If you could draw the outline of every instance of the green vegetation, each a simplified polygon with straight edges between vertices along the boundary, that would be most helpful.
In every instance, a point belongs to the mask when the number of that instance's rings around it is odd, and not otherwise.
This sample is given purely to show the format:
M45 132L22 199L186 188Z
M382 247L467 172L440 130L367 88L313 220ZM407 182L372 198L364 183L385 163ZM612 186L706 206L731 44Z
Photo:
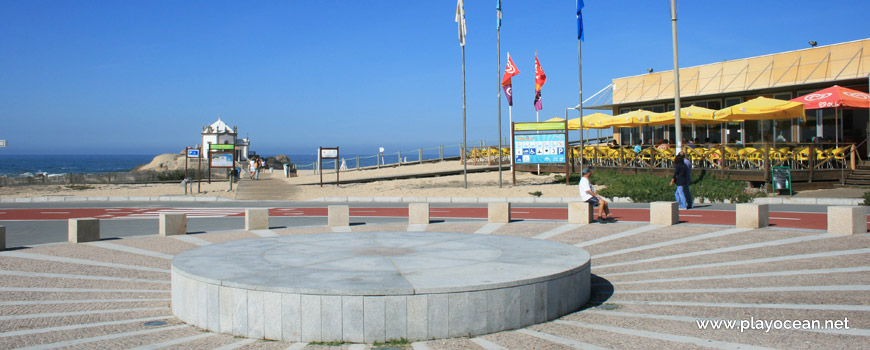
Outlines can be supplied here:
M674 201L674 187L669 186L671 176L662 176L647 174L621 174L611 171L598 171L591 174L591 182L596 185L603 185L607 187L600 190L599 194L606 197L627 197L633 202L643 203L657 201ZM702 200L706 199L712 202L721 202L728 200L733 203L744 203L749 202L756 197L763 196L763 193L755 193L747 191L745 182L716 178L712 176L702 176L702 171L693 171L693 179L690 189L693 197ZM570 184L578 184L580 174L572 174L570 178ZM566 177L556 174L554 183L564 183Z
M542 192L538 191L534 191L536 192L529 192L529 193L531 196L540 197L542 196Z
M330 341L328 342L310 342L309 345L329 346L341 346L345 344L350 344L345 342L339 341Z
M92 189L95 187L88 185L68 185L66 186L68 189L75 190L83 190Z
M387 346L395 346L408 345L412 343L408 340L404 338L399 338L401 339L390 339L383 343L375 341L373 344L374 347Z
M165 171L157 173L157 177L159 181L180 181L184 179L185 174L184 170L173 170L171 171Z
M865 192L864 195L864 201L861 205L870 206L870 192Z

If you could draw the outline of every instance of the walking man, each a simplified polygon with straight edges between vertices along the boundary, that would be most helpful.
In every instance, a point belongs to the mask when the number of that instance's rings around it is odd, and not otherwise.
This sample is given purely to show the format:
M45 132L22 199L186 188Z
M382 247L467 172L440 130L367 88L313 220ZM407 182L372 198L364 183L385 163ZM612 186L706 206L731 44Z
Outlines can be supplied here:
M592 204L593 206L598 208L598 222L602 224L616 221L610 214L607 201L601 196L596 194L593 189L589 179L592 173L592 168L584 168L579 184L579 188L581 200Z

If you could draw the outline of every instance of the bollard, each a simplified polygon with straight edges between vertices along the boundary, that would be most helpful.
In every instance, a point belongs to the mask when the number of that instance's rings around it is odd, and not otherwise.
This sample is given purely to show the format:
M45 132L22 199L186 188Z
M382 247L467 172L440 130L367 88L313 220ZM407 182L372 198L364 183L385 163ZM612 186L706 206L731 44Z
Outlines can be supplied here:
M6 249L6 227L4 226L0 226L0 251L2 251Z
M245 230L251 231L252 230L262 230L269 229L269 215L268 208L250 208L245 210Z
M509 223L511 219L511 203L488 203L488 223Z
M409 203L409 224L429 224L430 220L429 203Z
M68 241L74 243L81 243L101 240L100 239L100 224L99 219L93 218L76 218L68 220Z
M827 216L827 228L829 233L852 235L853 234L859 234L868 232L867 227L867 209L863 206L829 206Z
M343 205L329 205L328 208L328 226L332 227L337 226L349 226L349 206Z
M769 226L769 204L736 204L736 227L741 228L761 228Z
M593 221L594 210L592 204L588 202L570 202L568 208L568 224L588 224Z
M183 235L187 233L187 227L186 214L182 213L160 213L158 221L158 233L160 236L179 235Z
M663 225L668 226L676 224L679 222L679 217L678 204L675 202L665 202L662 201L658 202L654 202L650 203L650 225Z

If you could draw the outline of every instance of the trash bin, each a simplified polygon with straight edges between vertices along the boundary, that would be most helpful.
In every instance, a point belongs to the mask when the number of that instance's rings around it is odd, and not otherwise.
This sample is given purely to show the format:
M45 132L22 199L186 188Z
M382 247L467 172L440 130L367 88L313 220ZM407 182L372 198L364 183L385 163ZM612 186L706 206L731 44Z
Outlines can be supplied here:
M289 176L289 165L286 163L283 164L284 170L285 178L288 178Z

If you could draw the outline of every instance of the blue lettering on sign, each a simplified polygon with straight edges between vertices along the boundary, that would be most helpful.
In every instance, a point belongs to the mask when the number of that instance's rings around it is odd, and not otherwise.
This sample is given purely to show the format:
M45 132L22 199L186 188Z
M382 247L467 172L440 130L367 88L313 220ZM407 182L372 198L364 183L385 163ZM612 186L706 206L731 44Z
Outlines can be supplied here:
M196 149L198 150L188 150L188 157L199 157L200 155L200 150Z

